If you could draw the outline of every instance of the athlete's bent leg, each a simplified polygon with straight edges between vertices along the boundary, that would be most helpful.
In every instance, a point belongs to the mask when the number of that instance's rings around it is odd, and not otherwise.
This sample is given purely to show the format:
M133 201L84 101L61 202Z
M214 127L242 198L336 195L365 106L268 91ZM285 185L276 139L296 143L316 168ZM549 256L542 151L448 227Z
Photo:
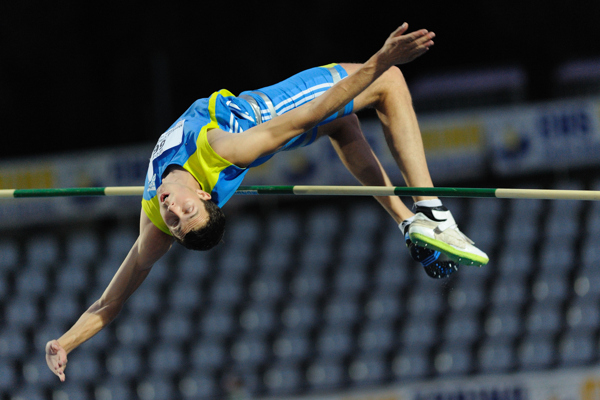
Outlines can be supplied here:
M432 187L433 185L427 166L421 134L409 91L399 67L392 67L359 95L354 100L354 111L369 107L375 108L380 119L387 144L403 175L407 185L413 187ZM415 217L404 221L405 231L409 233L412 242L446 253L449 257L458 263L472 265L485 265L489 260L486 254L474 246L472 241L459 230L451 214L436 197L416 196L417 205ZM350 74L360 67L355 64L339 64Z
M392 186L390 179L363 135L358 119L354 113L319 127L318 136L328 135L333 146L346 168L356 177L359 182L366 186ZM445 254L415 245L410 238L406 226L401 222L414 217L413 213L405 206L398 196L374 196L377 200L399 225L412 258L422 264L427 274L434 278L442 278L448 276L457 269L457 264L450 260Z

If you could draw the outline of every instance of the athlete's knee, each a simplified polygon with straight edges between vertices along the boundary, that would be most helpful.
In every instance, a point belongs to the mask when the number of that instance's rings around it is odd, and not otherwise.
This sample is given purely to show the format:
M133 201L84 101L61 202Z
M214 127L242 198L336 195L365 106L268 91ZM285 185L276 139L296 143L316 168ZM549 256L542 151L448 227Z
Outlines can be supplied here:
M381 94L384 99L390 95L397 96L401 96L405 100L411 102L411 96L403 74L400 69L396 66L391 66L381 77L381 81L380 88Z

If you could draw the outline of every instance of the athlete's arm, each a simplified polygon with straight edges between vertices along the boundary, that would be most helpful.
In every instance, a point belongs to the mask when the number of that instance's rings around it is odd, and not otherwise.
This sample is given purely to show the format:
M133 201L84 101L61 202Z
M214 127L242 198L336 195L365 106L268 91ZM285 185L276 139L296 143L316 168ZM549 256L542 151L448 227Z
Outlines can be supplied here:
M99 300L93 303L90 307L68 331L57 340L52 340L46 344L46 360L50 369L63 381L65 380L64 370L67 362L67 354L97 333L117 316L125 302L140 285L149 273L152 265L166 253L172 245L173 239L168 235L156 228L142 210L140 221L140 235L108 286Z
M364 90L388 69L392 66L409 62L423 54L432 46L434 34L425 30L421 30L407 34L408 25L405 23L390 35L383 47L354 73L345 79L341 80L330 89L316 99L271 120L250 129L242 133L231 134L218 130L212 130L208 132L208 140L215 152L232 163L242 167L247 166L260 156L272 153L294 137L307 131L342 108Z

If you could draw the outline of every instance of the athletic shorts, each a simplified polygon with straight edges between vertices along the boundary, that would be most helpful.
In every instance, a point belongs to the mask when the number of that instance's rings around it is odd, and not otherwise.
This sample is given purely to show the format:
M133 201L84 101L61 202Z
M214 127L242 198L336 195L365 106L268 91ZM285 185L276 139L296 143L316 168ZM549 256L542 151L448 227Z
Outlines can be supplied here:
M344 68L337 64L330 64L325 66L312 68L299 73L277 84L253 91L245 91L237 97L247 101L252 108L259 123L265 122L275 117L302 105L318 97L340 80L348 76ZM342 112L336 113L320 123L317 127L290 140L278 151L286 151L309 145L317 138L317 128L340 117L351 114L353 110L353 101L349 101ZM256 159L252 166L260 165L273 155Z

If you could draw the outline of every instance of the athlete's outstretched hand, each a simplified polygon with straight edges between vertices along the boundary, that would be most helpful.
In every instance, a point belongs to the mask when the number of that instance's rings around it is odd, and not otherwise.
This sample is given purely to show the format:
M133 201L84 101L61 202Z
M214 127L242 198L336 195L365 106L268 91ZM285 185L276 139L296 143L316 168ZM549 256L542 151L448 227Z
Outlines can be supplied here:
M61 382L64 382L66 378L64 372L67 362L67 356L66 352L62 347L57 340L52 340L47 343L45 348L46 354L46 360L50 370L60 378Z
M395 65L404 64L412 61L426 52L434 45L433 39L436 34L425 29L405 34L408 29L408 24L405 22L392 33L388 38L379 53L380 56L391 65Z

